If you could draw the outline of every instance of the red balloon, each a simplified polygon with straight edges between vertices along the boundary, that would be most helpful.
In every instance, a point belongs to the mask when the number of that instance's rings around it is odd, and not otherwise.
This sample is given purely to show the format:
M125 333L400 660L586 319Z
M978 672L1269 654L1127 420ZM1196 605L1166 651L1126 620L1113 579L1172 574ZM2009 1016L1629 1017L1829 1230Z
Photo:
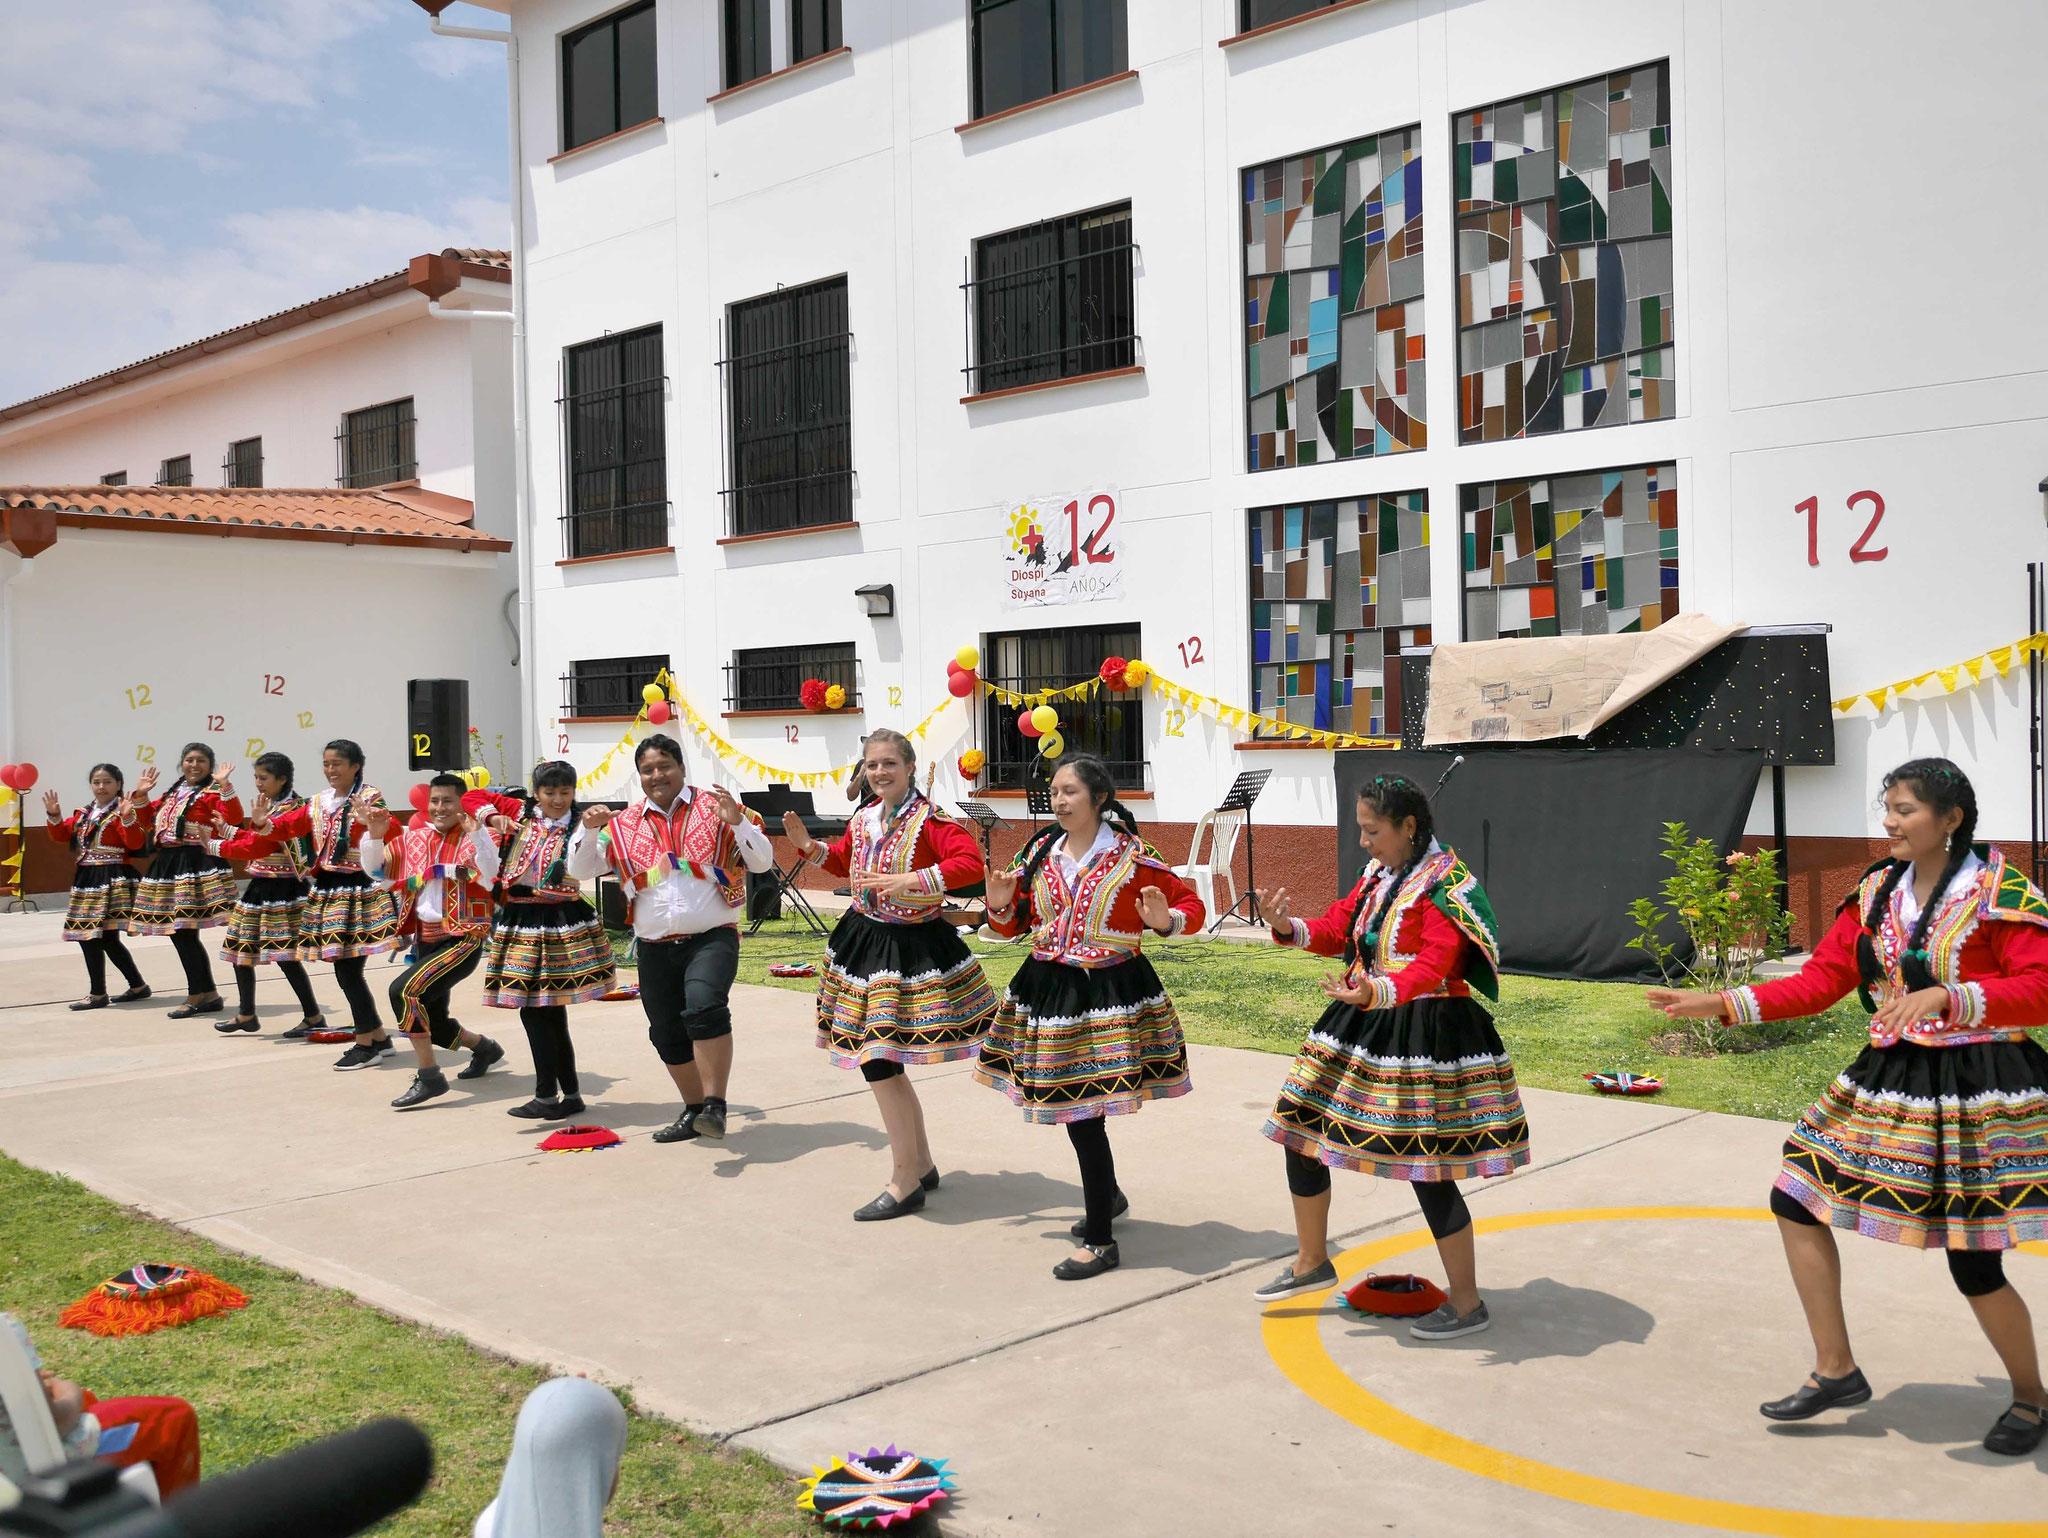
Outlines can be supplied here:
M948 658L946 665L949 678L966 670L962 669L956 658Z
M955 697L964 698L973 693L977 682L975 674L971 671L961 670L952 674L949 683L949 692Z
M666 701L657 701L647 707L647 715L650 723L657 726L666 724L671 718L672 713L671 708Z
M26 763L15 766L14 788L20 791L29 791L38 779L38 770L33 764Z
M427 811L429 802L430 790L426 784L417 784L411 788L409 795L410 803L416 811L423 813Z
M1025 736L1033 739L1038 738L1041 734L1039 729L1032 719L1032 712L1030 708L1026 708L1017 719L1018 730Z
M11 763L0 766L0 785L10 789L17 789L16 780L17 766Z

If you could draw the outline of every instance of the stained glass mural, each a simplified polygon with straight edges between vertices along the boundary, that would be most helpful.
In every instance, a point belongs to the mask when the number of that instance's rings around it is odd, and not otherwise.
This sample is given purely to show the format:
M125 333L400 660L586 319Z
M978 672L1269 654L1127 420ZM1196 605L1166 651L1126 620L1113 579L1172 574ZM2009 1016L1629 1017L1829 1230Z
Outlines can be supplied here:
M1650 629L1678 613L1677 495L1674 463L1534 479L1470 484L1461 487L1465 638L1473 641L1512 637L1611 634Z
M1253 470L1391 453L1426 446L1420 129L1409 127L1252 168L1243 173L1247 341L1248 467Z
M1483 442L1674 417L1672 154L1668 63L1659 62L1456 115L1454 171L1458 237L1460 442Z
M1250 516L1253 709L1299 725L1367 735L1398 735L1400 714L1398 657L1402 648L1431 642L1427 493L1416 491L1371 497L1252 509Z

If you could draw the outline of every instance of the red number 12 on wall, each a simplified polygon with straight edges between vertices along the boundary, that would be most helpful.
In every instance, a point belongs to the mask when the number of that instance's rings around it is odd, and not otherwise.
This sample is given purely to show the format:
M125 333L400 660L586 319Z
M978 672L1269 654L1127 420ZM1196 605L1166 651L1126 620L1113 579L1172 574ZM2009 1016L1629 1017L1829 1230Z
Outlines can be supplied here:
M1873 490L1860 490L1846 498L1846 506L1853 511L1861 503L1868 503L1872 509L1869 521L1848 552L1851 563L1882 561L1888 557L1888 545L1871 550L1867 547L1886 511L1883 497ZM1819 566L1819 502L1817 497L1810 496L1795 504L1794 512L1805 514L1807 522L1807 560L1809 566Z

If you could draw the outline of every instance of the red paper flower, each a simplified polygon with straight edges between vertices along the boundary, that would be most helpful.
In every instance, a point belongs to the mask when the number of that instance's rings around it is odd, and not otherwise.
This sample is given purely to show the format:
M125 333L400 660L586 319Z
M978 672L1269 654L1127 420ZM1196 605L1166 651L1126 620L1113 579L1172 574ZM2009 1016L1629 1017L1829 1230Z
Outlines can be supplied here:
M1127 688L1125 673L1128 664L1127 659L1120 656L1112 655L1105 658L1099 670L1099 675L1103 682L1113 691L1121 691Z
M822 679L810 678L803 681L800 690L800 701L807 710L820 711L826 708L826 696L827 684Z

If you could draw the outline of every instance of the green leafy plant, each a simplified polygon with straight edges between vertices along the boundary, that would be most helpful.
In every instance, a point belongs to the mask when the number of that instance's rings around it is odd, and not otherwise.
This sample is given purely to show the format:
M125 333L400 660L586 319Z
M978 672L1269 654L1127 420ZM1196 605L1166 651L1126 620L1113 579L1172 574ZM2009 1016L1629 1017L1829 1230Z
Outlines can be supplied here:
M1663 883L1661 902L1644 896L1631 903L1629 913L1639 932L1628 944L1646 954L1669 985L1720 992L1753 980L1763 962L1785 954L1792 918L1777 903L1778 859L1775 849L1721 856L1711 840L1692 837L1685 823L1665 823L1663 856L1675 867ZM1701 1046L1711 1049L1712 1022L1693 1022ZM1690 950L1665 938L1674 922L1690 944Z

